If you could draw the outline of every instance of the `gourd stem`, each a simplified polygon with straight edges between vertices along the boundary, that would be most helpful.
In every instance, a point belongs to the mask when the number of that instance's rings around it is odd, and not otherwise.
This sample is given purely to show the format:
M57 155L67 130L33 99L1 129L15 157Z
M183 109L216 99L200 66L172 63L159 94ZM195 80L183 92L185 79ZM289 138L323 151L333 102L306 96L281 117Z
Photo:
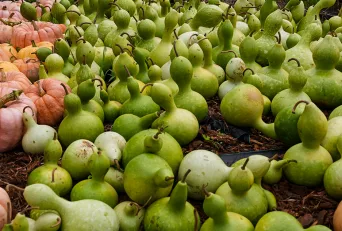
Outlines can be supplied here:
M137 24L138 22L137 18L133 15L132 17L136 22Z
M176 48L176 41L174 41L173 44L173 48L175 52L176 57L178 57L179 56L177 51Z
M94 82L97 81L101 84L99 85L98 86L102 87L103 85L102 81L98 78L95 78L90 81Z
M83 43L86 43L86 40L82 37L78 39L77 38L76 43L81 40L83 40Z
M126 65L124 65L124 67L128 75L128 76L132 76L131 75Z
M281 34L278 30L278 37L277 41L278 39L278 44L281 44L282 40L281 39Z
M152 198L152 196L149 197L149 198L141 208L144 208L148 205Z
M5 104L11 101L18 100L20 95L23 91L21 90L13 90L11 93L7 94L0 98L0 108L2 108L6 105Z
M297 102L294 106L292 110L292 113L295 114L295 111L298 105L301 103L309 104L309 102L305 100L301 100Z
M243 170L245 170L246 166L249 161L249 157L248 159L247 157L244 163L241 168Z
M121 172L125 172L124 171L121 167L119 162L118 159L114 159L114 164L117 170Z
M33 116L34 116L34 112L31 106L25 106L23 109L23 113L25 113L25 110L28 108L30 108L32 115Z
M127 35L131 43L133 43L134 42L132 36L126 32L124 32L120 34L120 36L125 35Z
M174 9L179 12L180 13L180 8L185 7L182 5L179 6ZM179 10L179 11L178 11L178 10Z
M61 218L57 218L57 223L49 227L52 228L59 226L61 223Z
M191 169L188 169L184 175L181 181L182 182L184 183L187 177L191 171Z
M204 40L209 39L206 37L203 38L197 41L197 43L199 43Z
M267 160L270 162L273 160L279 159L277 158L279 157L278 154L275 154L275 155Z
M115 44L115 46L119 47L119 48L122 54L123 52L124 54L124 51L122 47L118 44Z
M131 51L127 48L123 48L124 52L126 50L129 54L132 58L133 56L133 55Z
M142 89L141 89L140 93L142 93L145 89L147 86L153 86L153 83L147 83L147 85L146 83Z
M80 38L82 36L80 32L79 31L75 25L74 27Z
M132 51L133 49L134 51L135 47L133 44L129 43L126 45L132 47Z
M69 94L68 90L64 83L61 83L62 87L63 87L66 94L67 96Z
M58 168L54 168L52 171L52 174L51 183L56 182L54 181L55 179L55 172L57 169Z
M210 195L210 194L206 189L206 188L208 184L206 185L203 184L202 186L202 190L206 197L209 197Z
M237 55L235 51L231 50L227 50L225 51L221 51L221 53L230 53L230 52L234 53L236 59L237 57Z
M187 19L183 22L187 23L194 18L191 17Z
M198 230L198 221L197 212L196 208L194 208L194 212L195 222L194 230Z
M79 25L81 27L86 24L92 25L91 24L93 23L89 22L84 22Z
M189 38L188 40L188 44L190 47L190 43L193 36L198 36L198 33L194 33L196 34L192 34Z
M243 72L243 76L244 76L246 71L249 70L253 73L251 74L254 75L256 73L250 68L246 68Z
M140 10L142 11L142 19L145 19L145 13L143 7L140 6L139 9Z
M40 80L37 81L38 89L38 93L41 98L43 95L45 95L46 92L44 91L41 85L41 84Z
M135 214L136 217L142 208L138 203L134 202L130 202L130 206L134 206L133 205L137 207L137 210Z
M171 177L167 176L166 178L165 176L165 181L173 180L174 178L175 177Z
M78 14L78 16L80 16L82 15L78 12L74 10L68 10L64 13L67 13L72 12ZM80 25L81 26L83 23Z
M298 59L294 58L291 58L287 61L289 62L293 60L296 61L296 62L299 68L301 66L300 61Z
M176 31L176 27L173 31L174 35L177 41L179 39L177 34Z
M120 11L121 9L121 7L114 2L112 3L110 3L110 4L115 6L119 8Z

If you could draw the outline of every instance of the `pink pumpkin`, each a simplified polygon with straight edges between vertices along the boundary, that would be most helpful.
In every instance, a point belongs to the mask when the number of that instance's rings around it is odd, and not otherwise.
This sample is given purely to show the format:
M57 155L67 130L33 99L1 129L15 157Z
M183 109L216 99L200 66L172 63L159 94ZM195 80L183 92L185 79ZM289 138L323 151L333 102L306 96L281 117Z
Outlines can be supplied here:
M3 226L11 221L11 216L12 210L11 201L8 194L7 193L4 189L0 187L0 230L2 230Z

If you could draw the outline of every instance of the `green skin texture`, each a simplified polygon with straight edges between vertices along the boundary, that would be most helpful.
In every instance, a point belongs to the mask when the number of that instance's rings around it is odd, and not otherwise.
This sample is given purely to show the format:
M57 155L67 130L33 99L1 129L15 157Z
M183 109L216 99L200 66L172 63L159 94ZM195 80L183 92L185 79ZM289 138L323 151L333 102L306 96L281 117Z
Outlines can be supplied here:
M52 212L48 212L43 214L36 220L35 225L35 231L58 231L61 225L62 224L56 225L59 219L60 221L61 219L59 215Z
M282 175L282 170L287 164L291 163L290 160L279 160L281 161L272 160L271 163L271 165L269 169L265 175L263 176L262 181L267 184L274 184L278 183L281 179Z
M98 28L98 34L99 38L103 41L108 33L113 30L116 30L117 28L117 27L113 21L108 19L107 19L105 20L104 20L99 24L97 30Z
M65 231L83 230L84 231L102 231L104 230L119 231L119 224L117 216L114 210L106 204L100 201L88 199L72 202L70 202L56 195L48 186L41 184L33 184L25 188L24 197L30 206L36 206L42 209L49 209L56 210L60 215L63 222L61 228Z
M327 131L328 124L325 116L315 104L309 103L305 108L297 123L298 131L300 137L302 141L302 143L297 144L288 149L284 156L284 159L292 159L297 161L297 164L293 165L289 165L284 168L284 173L287 179L291 182L299 185L310 186L320 186L323 182L323 177L326 170L333 162L331 156L327 150L320 145ZM301 152L301 156L297 154Z
M112 167L110 167L104 178L104 180L112 186L116 191L116 192L121 193L125 193L124 186L123 180L124 182L123 176L123 172L120 171Z
M160 83L156 83L152 86L150 94L153 100L165 110L152 124L152 128L157 129L155 128L164 127L166 132L173 136L181 146L185 145L189 143L197 136L199 128L199 124L194 114L185 109L177 108L174 102L171 91L168 87Z
M322 33L322 29L320 25L318 23L314 22L307 26L307 29L303 31L302 37L301 38L299 42L293 47L287 50L286 51L286 56L285 60L287 60L294 57L298 60L305 70L307 70L311 68L315 65L313 60L312 53L310 49L310 43L315 40L317 40L321 37ZM284 69L289 72L298 65L294 62L285 62L283 66Z
M155 37L156 30L156 26L154 22L152 20L148 19L144 19L139 22L137 28L138 35L140 36L140 39L136 45L136 47L144 48L150 52L158 45L161 40L159 37Z
M98 35L97 26L96 28L95 24L91 24L85 31L83 36L85 40L91 44L93 46L95 45L98 40Z
M301 38L301 36L299 34L295 33L293 34L291 34L289 35L287 40L286 41L286 45L288 49L290 49L296 45L297 45Z
M68 171L73 179L76 180L82 180L87 178L90 173L90 172L87 166L88 166L88 161L90 157L93 153L98 151L97 147L91 142L85 139L81 139L74 142L68 146L63 155L62 160L62 167Z
M200 26L210 28L214 27L219 24L222 19L223 10L219 7L215 5L206 5L206 6L199 9L196 14L194 18L190 21L190 25L193 30L196 31L198 30Z
M132 114L125 114L120 116L115 120L113 125L112 127L112 131L116 132L123 136L126 140L128 140L133 136L143 130L150 128L152 123L158 118L157 113L152 113L140 118L140 117L136 116Z
M262 217L256 225L255 227L255 231L284 231L288 230L295 231L303 231L303 228L299 221L297 221L297 219L291 215L285 212L279 211L274 211L268 213Z
M45 61L45 66L47 70L48 76L48 78L53 78L61 81L65 83L67 83L69 79L68 77L63 74L62 73L64 62L63 58L57 54L52 54L48 56Z
M328 120L328 129L326 135L322 141L321 144L331 155L334 161L340 160L341 156L337 147L339 137L342 133L342 117L338 116Z
M148 69L146 62L145 62L149 56L150 52L147 50L143 48L137 48L133 49L133 56L139 65L139 72L136 76L136 80L137 79L145 83L149 83L150 81L150 80L147 73Z
M76 54L76 58L79 63L83 63L83 57L85 57L85 62L88 66L92 66L91 65L94 60L95 56L95 48L88 42L84 40L82 40L77 42Z
M318 44L316 46L313 52L313 57L316 67L312 68L306 72L310 76L303 90L308 94L313 102L318 105L323 107L334 108L342 104L342 95L339 90L341 87L342 73L336 70L335 67L340 57L340 53L338 48L333 41L333 36L328 35Z
M138 206L129 201L124 201L117 205L114 209L118 217L120 225L120 230L125 231L139 231L140 229L141 224L144 218L145 212L145 208L141 208L138 212Z
M174 174L177 174L179 166L183 158L183 153L181 148L177 141L173 137L167 133L163 133L158 136L164 142L161 148L158 152L154 153L159 156L168 162ZM144 130L136 134L127 142L125 147L123 151L122 162L125 168L131 160L137 156L146 152L145 150L144 141L147 136L155 135L159 131L156 129L147 129L149 130Z
M122 105L119 102L115 101L110 101L108 95L108 94L105 90L101 90L100 95L101 100L104 102L103 108L104 114L104 119L106 122L113 123L116 118L120 115L120 109Z
M301 2L297 5L291 8L291 13L294 21L297 23L304 17L305 13L305 8L304 3L303 1L299 1Z
M261 68L260 64L256 63L255 60L257 56L258 52L258 48L257 48L255 39L253 37L247 36L241 43L239 47L239 50L241 58L244 61L246 68L250 68L254 71L258 73L261 71L262 66Z
M200 226L200 218L198 213L194 207L187 201L187 184L181 181L179 181L173 190L169 197L162 198L150 205L146 211L144 219L144 229L147 231L155 231L162 230L169 231L178 230L195 231L199 230Z
M109 70L113 63L114 58L114 54L112 49L108 47L101 46L95 48L95 56L94 60L101 68L104 72L105 72Z
M262 66L266 66L268 63L267 56L268 58L268 53L276 43L274 36L281 27L282 23L282 18L281 11L277 10L267 16L264 27L264 30L261 36L261 37L256 40L256 44L259 50L258 57L257 55L256 62L258 63Z
M140 117L156 112L160 110L160 107L154 102L150 96L144 95L140 93L139 84L133 77L129 77L127 82L127 86L130 93L130 98L122 104L122 106L120 110L120 115L127 114L132 114L137 116Z
M179 88L179 92L175 95L174 99L175 103L178 108L182 108L188 110L194 114L199 122L203 121L207 117L208 113L208 106L206 101L204 97L200 94L196 92L191 89L191 81L193 74L193 69L190 61L185 58L180 56L172 60L170 68L171 77L177 84Z
M247 192L243 193L234 192L229 186L228 181L218 188L215 194L222 196L226 202L226 207L228 212L234 212L242 215L252 222L255 225L259 219L267 212L268 206L268 202L263 189L257 184L253 184L252 186Z
M339 106L335 108L330 114L328 118L330 120L334 118L335 117L342 116L342 106Z
M138 156L131 160L127 165L125 169L124 176L124 187L127 194L131 199L139 204L144 204L151 198L150 203L166 196L171 192L172 188L173 180L166 181L165 178L174 176L171 168L165 160L158 156L154 154L146 154L146 153ZM156 180L158 178L165 184L163 185L157 184Z
M264 104L262 95L258 89L252 85L248 84L242 84L237 86L230 91L226 94L221 102L220 108L223 116L226 121L236 126L247 127L254 127L256 128L266 135L270 137L277 138L274 130L274 124L267 124L263 122L261 117L263 112L263 108Z
M202 67L204 55L203 51L197 43L194 43L189 49L189 60L191 63L193 67L193 75L191 81L191 89L192 89L202 95L204 98L209 99L216 95L219 86L218 85L218 80L216 76L214 74L207 70Z

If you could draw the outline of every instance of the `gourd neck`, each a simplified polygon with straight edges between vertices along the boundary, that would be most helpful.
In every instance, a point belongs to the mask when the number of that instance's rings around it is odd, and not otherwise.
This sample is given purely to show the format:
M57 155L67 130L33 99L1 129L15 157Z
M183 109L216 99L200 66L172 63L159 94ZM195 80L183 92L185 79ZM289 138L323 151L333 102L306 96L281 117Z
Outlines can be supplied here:
M177 211L183 210L185 208L187 200L187 184L184 182L179 181L173 190L170 196L170 198L168 204L170 207Z
M276 139L277 139L277 135L276 135L274 127L274 123L267 124L263 121L261 117L254 123L254 127L258 130L260 131L265 135L271 138Z

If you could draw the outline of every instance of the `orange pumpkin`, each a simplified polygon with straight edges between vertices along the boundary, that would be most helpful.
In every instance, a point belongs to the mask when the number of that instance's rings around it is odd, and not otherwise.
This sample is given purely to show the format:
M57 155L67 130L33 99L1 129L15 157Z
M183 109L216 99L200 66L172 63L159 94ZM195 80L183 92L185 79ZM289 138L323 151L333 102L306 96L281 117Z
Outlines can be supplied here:
M3 226L6 224L10 223L11 219L12 209L11 201L9 196L6 191L2 188L0 186L0 230L2 230Z
M63 24L55 24L48 22L37 22L31 21L33 22L25 22L20 24L13 27L13 31L11 40L11 44L15 47L23 48L27 46L31 45L31 41L33 40L37 43L43 41L47 41L53 43L58 38L63 38L63 34L67 27Z
M4 25L0 23L0 43L6 43L10 41L12 36L12 30L13 30L12 26L6 25Z
M38 59L25 58L23 59L18 59L13 62L13 64L15 64L19 70L21 72L32 82L34 82L38 80L39 78L39 67L40 63Z
M14 59L17 58L17 52L14 47L9 44L5 43L1 44L0 45L0 61L9 61L9 62Z
M31 107L35 116L36 112L36 107L32 100L25 95L21 90L17 90L13 88L1 87L0 90L0 144L0 153L12 150L14 148L19 144L22 138L24 129L23 121L22 120L23 108L27 106ZM35 120L37 118L34 116Z
M14 88L20 90L24 90L30 86L31 84L31 82L29 80L23 73L16 71L4 72L1 68L0 70L0 87L7 87Z
M19 71L19 70L16 65L15 65L10 62L4 61L0 61L0 69L4 69L2 70L6 72L11 71Z
M52 126L56 125L62 120L64 111L64 102L65 90L61 85L61 81L54 79L51 78L47 79L42 79L36 82L30 86L25 90L25 94L34 102L37 108L37 120L39 124L44 124ZM70 87L66 85L69 92L71 91Z
M36 43L33 41L31 41L32 44L23 48L19 50L17 57L20 59L29 58L34 59L38 59L36 55L37 54L32 54L34 53L41 47L46 47L51 49L52 51L53 45L53 44L49 42L42 42Z

